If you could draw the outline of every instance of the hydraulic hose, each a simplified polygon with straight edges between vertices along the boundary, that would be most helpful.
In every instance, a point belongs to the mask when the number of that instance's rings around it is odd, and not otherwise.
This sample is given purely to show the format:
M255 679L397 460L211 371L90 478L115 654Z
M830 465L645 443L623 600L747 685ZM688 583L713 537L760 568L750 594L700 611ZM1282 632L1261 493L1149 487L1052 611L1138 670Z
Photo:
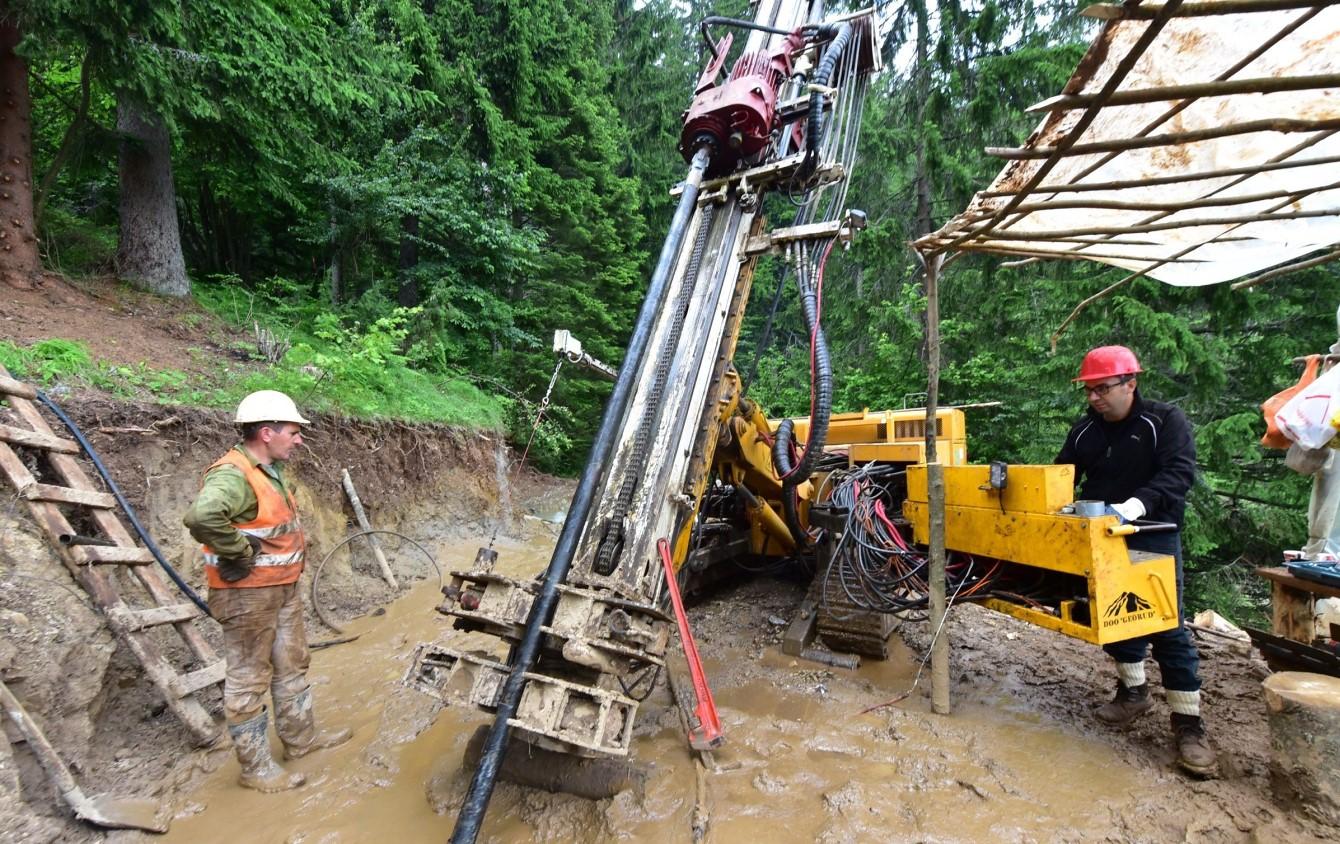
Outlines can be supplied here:
M663 309L668 294L673 267L697 205L700 185L711 158L708 149L701 146L693 156L680 198L630 338L629 345L571 503L540 590L532 604L522 639L512 650L509 673L498 700L496 713L450 840L454 844L473 844L476 840L501 766L510 729L510 720L515 716L525 684L525 675L537 658L544 630L557 602L559 585L565 580L593 505L598 486L613 451L618 432L639 377L656 318Z
M38 390L37 397L66 427L91 461L122 509L136 533L160 566L183 594L207 616L213 618L206 603L168 562L154 540L140 522L134 510L79 427L58 405L43 392Z
M824 121L822 92L814 89L810 96L807 123L805 156L797 172L798 178L803 181L817 169L823 136ZM817 33L822 38L835 30L835 34L811 81L814 86L828 87L838 61L851 38L853 28L850 23L845 22L835 27L824 27Z
M791 464L791 452L794 436L794 424L788 419L780 424L775 436L772 453L774 464L782 480L784 509L787 522L803 547L805 533L800 523L796 487L808 479L822 456L831 415L833 382L831 359L819 318L817 289L810 282L808 269L804 265L807 260L803 252L796 278L801 293L802 311L813 342L813 396L807 440L803 456L796 465ZM819 266L822 273L830 245L825 250Z
M780 35L791 35L790 31L758 23L754 21L718 16L708 16L701 21L700 30L706 47L715 60L719 58L715 44L712 40L709 31L710 26L719 25L742 29L760 31Z
M798 547L803 549L806 545L806 534L800 522L798 497L795 467L791 463L791 449L794 425L792 419L786 419L780 423L773 442L772 455L775 468L782 479L782 496L784 519Z

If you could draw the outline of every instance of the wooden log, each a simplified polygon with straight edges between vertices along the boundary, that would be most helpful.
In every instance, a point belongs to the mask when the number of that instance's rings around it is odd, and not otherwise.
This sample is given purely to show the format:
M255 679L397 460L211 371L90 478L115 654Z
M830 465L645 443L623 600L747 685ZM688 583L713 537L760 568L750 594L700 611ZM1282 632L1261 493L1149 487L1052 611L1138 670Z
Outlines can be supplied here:
M1263 683L1267 707L1271 749L1270 772L1272 790L1277 801L1291 812L1297 810L1317 821L1340 828L1340 678L1302 672L1286 672L1272 674Z
M352 480L349 470L345 468L342 473L343 486L362 530L369 533L366 538L370 544L384 580L393 590L398 590L398 584L376 534L370 533L372 528Z
M0 374L0 394L17 396L26 399L36 399L36 389L29 385L6 376Z

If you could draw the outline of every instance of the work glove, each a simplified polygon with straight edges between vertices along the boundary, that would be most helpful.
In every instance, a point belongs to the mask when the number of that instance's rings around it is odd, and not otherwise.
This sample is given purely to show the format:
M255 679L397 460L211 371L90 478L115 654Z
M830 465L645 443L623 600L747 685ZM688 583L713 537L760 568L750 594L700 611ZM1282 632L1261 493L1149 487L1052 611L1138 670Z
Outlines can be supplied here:
M1138 498L1132 497L1118 504L1110 504L1107 509L1113 514L1118 516L1123 524L1137 521L1147 513L1143 504Z
M234 583L246 578L252 571L254 564L254 559L261 546L260 540L252 536L244 535L248 545L247 549L241 556L229 557L219 557L218 574L225 582Z

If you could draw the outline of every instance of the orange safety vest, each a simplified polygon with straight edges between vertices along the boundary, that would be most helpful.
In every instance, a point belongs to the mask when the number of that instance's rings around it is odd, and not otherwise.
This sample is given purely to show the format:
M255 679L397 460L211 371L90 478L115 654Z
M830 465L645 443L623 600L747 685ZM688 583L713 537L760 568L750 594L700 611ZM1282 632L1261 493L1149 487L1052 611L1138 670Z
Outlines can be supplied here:
M250 521L232 525L245 535L257 538L262 545L254 558L252 571L243 579L233 582L225 581L218 573L218 557L209 546L202 546L207 580L209 588L247 588L290 584L298 581L304 568L305 540L292 493L280 494L261 468L252 465L248 458L235 449L231 450L207 469L205 474L221 466L230 465L240 469L257 498L258 508L256 517Z

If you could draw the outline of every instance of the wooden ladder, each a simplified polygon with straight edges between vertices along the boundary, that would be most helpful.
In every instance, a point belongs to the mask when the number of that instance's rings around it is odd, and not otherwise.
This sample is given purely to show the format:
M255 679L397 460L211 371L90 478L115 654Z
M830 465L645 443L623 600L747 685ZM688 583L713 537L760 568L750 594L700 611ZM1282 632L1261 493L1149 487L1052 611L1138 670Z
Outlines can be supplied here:
M149 679L160 689L167 704L202 746L218 741L222 730L197 697L197 693L224 680L225 664L204 637L196 622L204 615L194 603L184 600L166 583L151 552L137 541L118 516L116 497L95 487L77 459L82 450L76 442L56 435L35 404L37 389L12 378L0 365L0 397L6 400L12 413L0 415L0 471L24 501L71 574L102 611L108 626L138 659ZM188 672L179 671L165 657L150 631L170 624L201 667ZM109 566L126 566L152 603L148 608L128 605ZM60 537L78 534L62 507L87 515L79 524L93 523L109 544L63 544ZM16 448L40 452L64 485L39 484Z

